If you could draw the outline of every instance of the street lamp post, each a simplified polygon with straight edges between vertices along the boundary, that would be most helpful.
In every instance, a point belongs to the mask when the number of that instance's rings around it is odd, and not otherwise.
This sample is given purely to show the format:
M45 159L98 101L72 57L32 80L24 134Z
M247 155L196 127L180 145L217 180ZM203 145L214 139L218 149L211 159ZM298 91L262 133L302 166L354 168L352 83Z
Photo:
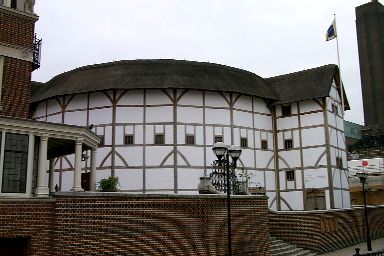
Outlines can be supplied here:
M226 172L226 177L227 209L227 221L228 229L227 227L228 233L228 255L231 256L232 254L231 228L231 220L230 197L230 169L236 168L236 163L242 152L241 148L233 145L228 147L222 142L218 142L214 144L212 149L218 159L219 165L223 166ZM231 157L232 163L230 160Z
M367 249L368 251L372 251L370 234L369 229L368 220L366 203L365 188L365 183L367 179L368 175L368 173L363 171L360 171L356 173L356 175L360 180L360 181L362 184L363 193L364 203L365 221L366 229Z

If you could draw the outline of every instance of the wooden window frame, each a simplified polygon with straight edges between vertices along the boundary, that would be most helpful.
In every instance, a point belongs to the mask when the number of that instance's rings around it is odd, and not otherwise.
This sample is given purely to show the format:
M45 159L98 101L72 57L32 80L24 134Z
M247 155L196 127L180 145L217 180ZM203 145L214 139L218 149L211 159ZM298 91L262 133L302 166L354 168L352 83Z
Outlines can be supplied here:
M261 149L263 150L267 150L268 148L268 141L266 140L261 140Z
M281 113L282 117L288 117L292 116L292 109L290 104L288 105L282 105L281 108Z
M124 136L124 145L133 145L134 143L134 135L132 134L127 134L125 135Z
M284 142L284 149L292 149L293 147L293 139L285 139Z
M188 145L193 145L197 144L195 142L195 135L189 134L188 133L185 137L185 144Z
M285 170L286 177L286 181L295 181L295 171L293 170L287 170L286 172Z
M157 145L164 145L165 143L165 135L163 134L155 134L154 140L154 144Z
M240 147L245 148L249 147L248 146L248 138L244 137L241 137L240 140Z
M221 135L215 135L214 138L214 143L221 142L223 142L223 136Z

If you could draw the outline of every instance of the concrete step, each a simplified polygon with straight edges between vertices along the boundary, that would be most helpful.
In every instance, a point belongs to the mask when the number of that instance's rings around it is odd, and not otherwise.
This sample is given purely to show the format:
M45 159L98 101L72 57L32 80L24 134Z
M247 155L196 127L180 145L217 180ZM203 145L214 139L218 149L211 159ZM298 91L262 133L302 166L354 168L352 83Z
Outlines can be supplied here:
M289 244L289 243L271 236L270 243L271 241L270 250L270 256L313 256L317 255L317 254L305 249L297 247L296 245Z

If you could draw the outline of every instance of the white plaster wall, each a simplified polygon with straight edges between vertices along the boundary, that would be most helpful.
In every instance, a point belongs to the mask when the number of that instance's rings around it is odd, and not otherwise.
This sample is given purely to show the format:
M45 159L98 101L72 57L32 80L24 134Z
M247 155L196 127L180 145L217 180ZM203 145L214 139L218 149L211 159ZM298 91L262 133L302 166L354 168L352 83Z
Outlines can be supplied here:
M122 105L137 105L142 106L144 103L144 91L142 90L129 90L124 93L124 95L122 95L123 91L120 90L116 93L121 97L117 104Z
M251 96L241 95L237 100L234 105L234 108L248 111L252 111L252 98ZM237 95L234 95L234 97L237 97Z
M302 210L304 209L303 200L303 192L299 191L291 191L289 192L281 192L280 195L289 205L292 209L293 210ZM281 206L282 210L289 210L289 209L283 201L281 201Z
M178 106L177 109L177 120L178 122L187 123L195 123L202 124L203 122L203 109L201 108L188 107L184 107Z
M274 200L276 197L276 193L274 192L266 192L266 196L268 197L268 205L271 210L275 210L276 211L277 209L276 200Z
M233 112L233 116L234 124L238 126L248 127L252 127L252 114L249 112L243 112L234 110Z
M334 202L335 208L343 208L343 204L342 191L340 190L335 189L333 192L334 198Z
M325 143L325 137L324 128L322 127L318 127L316 128L302 129L301 133L302 135L302 146L304 147L309 146L320 145L324 145Z
M62 123L62 114L58 114L54 115L48 116L47 117L46 121L48 122L57 123Z
M342 195L344 200L343 201L343 208L351 208L350 193L349 191L342 191Z
M98 148L97 153L96 161L96 165L97 167L101 167L102 162L110 152L112 150L108 147L100 147L102 148ZM103 165L104 166L110 166L111 164L111 160L109 156L106 161Z
M116 110L116 119L118 123L143 123L144 113L144 109L141 107L117 107Z
M304 170L304 177L305 187L308 188L321 188L328 187L328 178L327 169L325 168L321 168L319 169L310 169Z
M334 188L339 188L343 187L341 185L341 176L340 176L341 174L339 169L337 169L333 168L332 171L333 184Z
M272 130L272 117L270 116L258 114L254 114L254 127L257 127L259 129Z
M203 106L203 92L201 91L193 90L189 90L179 99L178 104L179 105L186 105L199 106ZM178 95L179 95L185 90L178 90Z
M316 101L312 100L307 100L305 101L300 101L300 112L301 114L309 112L317 111L321 111L322 109L322 107ZM319 102L321 102L321 99L319 99Z
M89 124L95 124L93 125L100 124L108 124L112 123L112 108L104 108L100 109L93 109L89 111Z
M253 100L254 112L262 113L266 114L271 115L271 111L270 110L267 106L264 100L260 98L256 97L253 97Z
M77 111L75 112L65 112L64 117L64 123L67 124L81 126L87 126L87 112L85 111Z
M35 111L33 112L32 117L34 119L42 119L42 117L43 117L45 121L46 111L46 104L48 103L44 102L42 102L38 104Z
M240 159L244 167L248 167L250 168L254 167L254 151L249 149L244 149L243 147L242 151L242 155L241 153Z
M146 155L151 156L146 158L146 165L149 166L160 166L160 165L165 158L173 149L173 147L169 146L147 146L146 149Z
M317 125L323 125L324 123L324 119L323 112L317 112L315 113L305 114L300 116L301 122L301 126L303 127Z
M298 117L296 116L290 116L292 117L278 118L276 121L278 130L287 129L297 128L298 126Z
M69 171L62 172L62 176L61 191L70 191L73 187L74 171L71 170Z
M300 150L289 150L287 151L280 151L279 154L280 158L279 159L279 167L280 169L285 168L292 168L299 167L301 166L300 157Z
M181 189L190 189L197 190L198 185L200 181L200 177L204 176L203 175L203 170L201 169L192 169L178 168L178 180L177 178L178 184L178 188Z
M101 107L110 106L112 105L110 100L108 99L107 95L110 95L110 91L109 90L106 94L102 92L94 92L90 93L89 98L89 106L90 108Z
M146 182L146 189L164 189L173 190L174 186L174 172L173 168L162 168L160 169L156 168L154 169L147 169L146 172L145 176Z
M226 125L230 124L230 114L228 110L224 109L211 109L207 108L206 111L206 123L209 124L217 124Z
M128 166L134 166L136 167L143 166L143 147L141 146L132 146L128 147L116 147L116 151L121 155L126 162L127 162Z
M165 92L159 89L152 89L150 90L146 90L146 104L149 105L169 104L173 104L171 100ZM169 95L172 97L173 97L173 92L168 90Z
M47 108L47 115L49 115L55 113L61 112L61 107L59 103L56 99L50 99L52 100L48 100L47 105L48 105Z
M139 169L135 170L135 169L126 170L122 170L116 169L115 172L115 176L119 178L120 187L118 188L121 190L142 190L143 188L143 171Z
M147 107L146 110L146 121L147 123L156 122L162 123L165 122L173 122L173 107L169 106L162 106L160 107Z
M310 148L303 150L303 162L304 166L315 166L316 164L319 165L325 165L327 164L327 160L325 152L326 148L327 147L319 147L315 148Z
M71 110L82 109L86 109L87 107L87 94L76 94L78 95L74 95L74 97L70 99L66 107L66 111Z
M266 178L266 189L269 190L276 190L276 189L275 172L273 171L267 171L265 172Z
M223 97L220 93L216 92L206 91L205 94L205 104L206 106L217 107L222 107L226 108L229 107L227 102L226 99L229 99L228 94L229 93L221 93L225 96Z
M265 168L274 169L274 162L273 157L274 155L272 151L265 151L257 150L256 153L256 168L260 169L261 168Z
M186 158L190 165L195 166L204 166L204 148L200 147L192 146L178 146L178 148L177 148L184 157ZM181 162L185 162L184 160Z

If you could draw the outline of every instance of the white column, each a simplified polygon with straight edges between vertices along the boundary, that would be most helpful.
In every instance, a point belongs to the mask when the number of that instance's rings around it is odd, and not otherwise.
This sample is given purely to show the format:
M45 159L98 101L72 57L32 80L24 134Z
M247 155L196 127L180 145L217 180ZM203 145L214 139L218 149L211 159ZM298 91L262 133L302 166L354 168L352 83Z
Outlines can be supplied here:
M31 196L32 192L32 185L33 171L34 153L35 136L31 133L29 135L28 158L27 169L27 175L26 192L26 196L29 197Z
M38 172L37 183L37 187L35 190L35 195L39 197L49 196L49 190L46 183L46 176L47 170L46 166L47 158L47 154L48 136L44 135L40 137L39 154Z
M81 139L77 139L76 141L75 152L75 165L74 176L73 187L71 190L76 192L79 191L84 191L81 186L81 170L82 152L82 141Z
M53 158L49 160L49 191L50 193L54 193L55 192L54 175L54 170L55 158Z
M91 149L91 162L90 179L90 191L96 191L96 151L98 150L94 149Z

